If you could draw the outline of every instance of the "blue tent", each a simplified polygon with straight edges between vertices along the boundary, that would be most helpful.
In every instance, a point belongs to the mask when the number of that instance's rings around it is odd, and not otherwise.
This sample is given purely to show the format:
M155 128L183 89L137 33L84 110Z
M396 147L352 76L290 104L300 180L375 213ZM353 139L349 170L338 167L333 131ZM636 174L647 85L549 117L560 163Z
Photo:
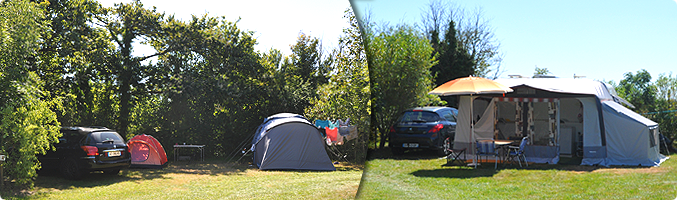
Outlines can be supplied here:
M257 129L252 141L251 149L254 153L253 158L254 162L259 169L264 170L323 170L336 171L325 149L324 139L318 129L304 117L298 114L282 113L267 117L264 121Z

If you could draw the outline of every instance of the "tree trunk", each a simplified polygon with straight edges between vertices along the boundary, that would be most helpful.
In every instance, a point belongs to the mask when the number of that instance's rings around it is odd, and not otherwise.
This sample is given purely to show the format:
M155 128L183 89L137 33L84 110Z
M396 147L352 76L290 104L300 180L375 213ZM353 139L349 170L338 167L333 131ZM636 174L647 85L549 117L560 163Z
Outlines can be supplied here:
M123 71L119 76L119 80L121 84L119 88L120 96L119 124L118 132L123 138L127 138L127 129L129 121L131 94L129 91L130 89L131 71Z
M379 150L383 149L387 140L388 133L389 129L381 129L380 131L379 129L380 136L381 134L380 139Z
M123 35L123 39L121 49L122 64L118 76L119 86L118 90L120 95L120 107L118 120L119 124L118 132L123 138L127 138L127 130L129 123L130 106L131 97L131 93L130 93L132 77L134 74L133 68L135 68L132 58L131 52L133 36L129 30Z

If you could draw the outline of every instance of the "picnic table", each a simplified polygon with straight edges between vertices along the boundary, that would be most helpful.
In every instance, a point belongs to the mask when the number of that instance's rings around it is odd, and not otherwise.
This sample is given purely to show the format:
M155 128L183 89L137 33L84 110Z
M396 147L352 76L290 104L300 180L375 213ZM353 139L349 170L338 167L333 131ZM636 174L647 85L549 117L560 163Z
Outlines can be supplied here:
M181 149L196 149L200 150L201 160L202 161L204 161L204 152L203 150L205 145L178 145L178 144L173 146L174 154L175 161L178 161L180 150Z

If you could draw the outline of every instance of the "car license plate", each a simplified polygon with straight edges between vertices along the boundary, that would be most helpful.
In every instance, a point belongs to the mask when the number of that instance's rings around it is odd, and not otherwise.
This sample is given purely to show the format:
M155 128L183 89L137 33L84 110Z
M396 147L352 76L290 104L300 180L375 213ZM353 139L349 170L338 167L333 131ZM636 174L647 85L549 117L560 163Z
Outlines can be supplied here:
M403 147L408 148L415 148L419 146L419 144L417 143L405 143L404 142Z
M121 152L119 151L115 151L113 152L108 152L108 157L112 157L121 156Z

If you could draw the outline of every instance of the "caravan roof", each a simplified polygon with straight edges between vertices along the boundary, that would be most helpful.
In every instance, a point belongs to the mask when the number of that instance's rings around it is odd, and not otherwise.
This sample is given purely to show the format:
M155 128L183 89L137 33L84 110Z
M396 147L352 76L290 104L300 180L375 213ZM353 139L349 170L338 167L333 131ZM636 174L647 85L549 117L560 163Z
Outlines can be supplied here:
M513 78L511 79L500 79L494 80L509 87L526 86L551 92L560 93L595 95L601 100L613 100L613 95L607 88L607 86L598 81L586 79L579 79L561 78L553 79L531 78Z
M532 78L511 78L507 79L500 79L494 80L512 88L520 86L527 86L533 88L556 93L581 94L590 95L594 95L602 101L611 100L615 102L624 104L629 107L634 108L632 104L626 100L618 96L616 92L611 85L596 80L584 79L558 78L556 79Z

